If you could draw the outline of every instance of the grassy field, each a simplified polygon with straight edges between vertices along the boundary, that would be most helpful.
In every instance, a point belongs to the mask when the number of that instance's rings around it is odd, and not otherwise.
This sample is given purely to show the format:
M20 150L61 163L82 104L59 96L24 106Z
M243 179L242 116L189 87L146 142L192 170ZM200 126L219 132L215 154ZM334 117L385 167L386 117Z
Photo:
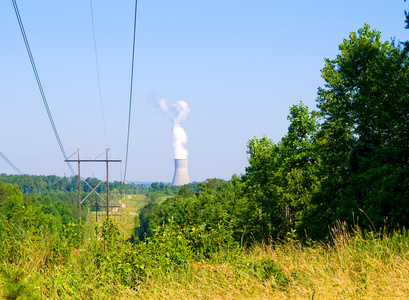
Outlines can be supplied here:
M199 262L178 271L169 274L156 272L141 285L138 294L141 299L409 299L409 249L407 244L403 247L400 241L386 240L382 241L366 240L359 238L348 237L335 240L335 245L330 247L322 244L317 244L311 247L304 247L297 243L276 246L256 245L234 260L219 264L204 262Z
M182 265L178 268L152 268L146 270L146 275L132 287L122 285L120 281L110 280L105 282L101 281L99 271L86 267L82 261L89 254L85 252L78 256L71 256L71 264L72 268L69 272L61 270L37 271L37 276L45 276L46 285L55 289L46 294L48 298L65 299L70 286L76 287L73 299L227 299L409 299L409 247L407 242L398 239L384 240L364 239L360 236L355 237L349 236L338 236L332 246L316 244L306 248L297 242L272 245L256 245L228 259L195 261ZM55 278L63 282L55 284Z
M19 247L13 250L18 254L13 262L1 264L0 295L6 299L210 299L409 299L409 233L403 231L394 235L380 234L364 234L358 230L352 233L341 226L333 230L332 240L327 243L311 242L308 246L292 239L270 245L256 244L250 247L228 252L221 252L207 259L194 256L177 265L168 258L172 251L167 243L176 237L171 235L164 236L155 251L153 245L139 248L123 242L132 235L137 210L146 202L142 195L121 199L122 206L121 217L112 217L119 226L119 240L112 243L95 239L95 231L91 235L96 219L89 217L85 225L90 234L81 249L69 248L57 255L46 236L37 240L28 238L21 240Z
M121 236L124 241L130 238L134 232L135 224L135 219L138 218L138 210L146 204L146 195L124 195L121 199L116 201L114 205L121 206L118 208L114 207L110 215L115 221L118 224ZM87 220L84 224L88 238L91 238L91 236L95 236L95 227L97 222L100 227L103 221L106 216L106 211L101 211L96 214L95 212L90 212L88 216Z
M119 215L115 217L115 219L119 227L120 233L121 233L121 237L125 240L130 238L134 231L135 225L135 218L138 218L138 213L139 209L143 207L146 203L146 197L143 195L133 195L131 196L124 196L120 203L121 207L120 212L119 210Z
M132 287L122 285L119 281L115 284L115 280L102 284L100 289L95 289L98 280L90 281L88 289L92 292L90 298L129 299L281 299L409 299L409 236L406 232L388 236L364 235L358 231L351 233L341 226L333 231L332 241L328 244L316 243L306 246L297 241L291 240L271 245L258 244L230 255L223 254L208 260L195 260L175 268L171 265L157 268L146 268L145 275ZM125 237L130 229L130 221L134 215L128 213L141 206L144 200L139 197L134 197L125 203L129 210L124 209L123 216L119 224L124 227L121 231ZM84 272L81 261L81 256L72 256L72 264L80 271ZM84 258L88 253L83 253Z

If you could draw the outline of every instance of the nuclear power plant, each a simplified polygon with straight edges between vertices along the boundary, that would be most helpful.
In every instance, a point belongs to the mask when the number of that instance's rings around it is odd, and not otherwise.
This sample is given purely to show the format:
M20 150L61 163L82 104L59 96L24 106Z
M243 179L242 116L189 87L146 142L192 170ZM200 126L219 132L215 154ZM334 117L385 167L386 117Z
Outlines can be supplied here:
M172 183L172 185L177 186L185 185L190 183L190 181L188 173L188 167L187 169L188 163L188 159L175 159L175 171Z
M188 115L190 111L188 104L184 101L178 101L177 103L171 106L173 112L168 115L172 118L173 124L173 142L175 162L175 171L172 183L172 185L177 186L185 185L190 183L187 165L188 167L188 151L185 147L188 139L187 135L185 131L180 124L181 121L185 120ZM163 98L162 98L157 101L161 110L167 113L168 111L168 100Z

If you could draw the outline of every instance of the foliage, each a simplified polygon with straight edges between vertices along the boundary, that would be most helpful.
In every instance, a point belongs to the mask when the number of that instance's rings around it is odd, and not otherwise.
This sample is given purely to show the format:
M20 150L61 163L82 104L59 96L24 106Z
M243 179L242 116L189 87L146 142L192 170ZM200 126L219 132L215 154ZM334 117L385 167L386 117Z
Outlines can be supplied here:
M45 198L24 196L22 194L16 185L6 184L0 182L0 225L0 237L8 234L8 232L15 233L21 228L29 230L33 232L38 232L42 230L49 232L61 232L64 226L66 226L70 223L76 221L66 204L62 202L52 202L49 198Z
M247 187L258 206L262 233L264 239L271 236L282 238L287 232L296 228L301 220L303 213L308 206L312 195L317 191L319 184L317 173L319 160L315 152L315 135L318 128L318 124L313 113L309 113L308 108L302 103L290 107L290 114L288 118L291 121L287 135L283 137L280 143L275 144L265 136L260 139L253 138L248 144L249 162L250 166L246 168Z
M0 280L0 292L5 299L30 299L53 298L73 299L98 298L131 299L139 297L144 299L217 298L311 298L315 296L319 298L384 298L391 294L404 298L407 294L407 274L401 270L408 269L409 235L404 228L391 234L387 232L364 232L357 228L352 232L342 224L333 230L331 244L313 243L307 248L299 242L266 244L255 243L244 251L238 248L225 249L226 241L220 240L222 249L213 248L211 256L206 257L201 254L206 247L204 243L192 243L185 229L178 227L171 219L167 225L160 227L153 237L142 243L132 244L121 241L116 233L117 226L110 218L97 231L97 237L88 242L82 241L79 249L66 252L63 260L52 260L46 265L40 262L47 258L47 243L40 242L19 244L25 254L6 264L2 261ZM221 225L214 232L220 231L221 236L229 236L229 224ZM217 235L208 235L205 240L220 239ZM26 232L28 239L33 237Z
M25 281L26 275L23 270L19 268L12 265L5 265L0 268L0 272L4 280L4 284L3 288L5 292L3 295L4 299L12 300L19 299L41 299L41 298L32 283Z
M232 230L232 235L236 241L251 238L252 234L257 222L256 208L252 201L248 201L244 191L245 185L241 178L237 176L233 176L231 181L227 182L220 179L209 179L205 182L199 184L199 193L194 195L194 191L187 186L181 188L179 194L173 197L170 197L160 203L151 201L142 209L139 215L139 227L136 228L136 235L142 242L147 237L152 236L154 231L160 226L167 224L171 220L181 228L202 228L209 230L218 226L222 223L229 223Z
M397 270L406 269L407 255L409 251L409 236L405 228L392 233L388 231L366 232L357 227L351 232L346 225L341 224L332 231L331 244L311 243L309 247L303 246L292 234L282 243L274 243L268 246L254 243L248 248L242 249L234 236L238 226L228 213L221 213L215 226L192 224L180 227L173 218L157 226L150 237L143 242L131 244L124 241L119 235L118 226L111 218L96 227L95 236L84 238L84 233L79 234L78 227L70 223L57 232L48 226L36 230L23 222L21 226L11 222L19 222L21 211L16 208L7 220L2 218L1 226L6 226L6 236L2 239L0 263L0 292L4 298L13 299L59 298L64 299L102 298L131 299L138 297L151 299L158 298L186 298L188 294L200 299L206 295L213 298L248 298L252 297L269 298L285 297L310 298L314 295L328 298L385 296L391 293L403 297L408 287L404 284L406 275ZM221 182L216 189L209 189L215 198L224 193L229 200L232 190L244 188L245 184L240 177L233 177L230 182ZM24 198L16 186L2 184L2 202L24 203ZM203 192L204 199L209 199L207 192ZM338 280L344 281L343 285L337 284ZM179 201L184 198L178 194Z
M31 194L44 196L45 195L54 194L61 195L60 191L65 193L78 191L78 176L65 177L61 177L54 175L42 176L44 175L12 175L0 174L0 182L16 184L18 185L23 194ZM141 194L146 194L148 188L144 185L134 184L124 184L118 181L108 183L111 191L116 190L120 191L121 194L135 194L137 191ZM82 182L81 187L81 192L90 192L92 187L97 189L95 190L99 193L106 191L106 185L102 185L98 186L100 180L93 177L89 177L85 179L86 183Z
M159 193L162 195L174 195L178 193L179 187L178 186L174 186L170 184L168 184L161 182L153 182L149 188L148 191L149 194L154 193Z
M333 60L326 59L325 66L322 71L322 76L326 82L324 88L319 88L317 101L323 121L317 137L316 151L321 159L320 177L324 179L319 192L313 199L312 204L304 220L310 232L318 236L327 234L321 230L323 225L330 226L338 219L347 221L352 224L357 215L364 226L370 226L370 218L377 228L384 224L385 218L392 224L407 225L409 208L403 199L407 199L408 181L406 176L409 163L409 136L408 117L409 113L408 82L409 69L407 53L392 43L381 41L380 33L367 25L357 32L353 32L339 47L341 53ZM362 215L361 211L365 212L368 216Z

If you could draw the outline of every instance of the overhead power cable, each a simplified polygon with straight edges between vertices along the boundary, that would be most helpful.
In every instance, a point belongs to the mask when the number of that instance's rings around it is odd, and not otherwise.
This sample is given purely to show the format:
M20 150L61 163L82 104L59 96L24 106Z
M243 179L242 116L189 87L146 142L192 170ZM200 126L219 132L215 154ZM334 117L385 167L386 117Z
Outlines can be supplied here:
M67 156L60 138L56 127L51 114L41 83L35 64L24 28L19 12L17 5L16 0L12 0L15 12L19 25L24 41L26 48L31 64L37 83L40 93L42 97L45 108L55 135L61 151L63 155L65 160L67 160ZM71 171L72 175L76 175L71 165L69 163L68 165Z
M103 106L102 96L101 89L100 76L98 59L96 42L95 31L94 20L93 15L93 11L92 0L90 0L91 15L92 25L93 34L94 48L95 56L96 60L97 76L98 80L99 94L101 107L103 124L104 130L107 146L109 148L108 136L107 134L105 118Z
M137 0L135 0L135 7L134 22L133 41L132 62L131 72L130 93L129 106L128 127L127 136L126 153L125 166L124 177L124 181L126 181L127 167L128 160L129 140L130 133L131 115L132 102L133 82L134 66L135 48L137 17Z
M2 152L0 152L0 156L4 159L6 163L10 165L15 171L21 175L25 174L22 172L12 163L11 162Z

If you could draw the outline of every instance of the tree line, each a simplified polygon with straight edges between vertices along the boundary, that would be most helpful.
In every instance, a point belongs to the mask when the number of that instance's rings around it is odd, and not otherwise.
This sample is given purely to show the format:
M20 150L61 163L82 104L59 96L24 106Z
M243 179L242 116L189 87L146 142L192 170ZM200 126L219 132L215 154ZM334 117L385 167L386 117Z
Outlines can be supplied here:
M0 181L6 183L17 184L22 192L25 194L43 194L50 191L57 192L70 192L74 191L78 192L78 176L76 175L68 177L61 177L54 175L9 175L2 173L0 176ZM134 183L125 184L120 181L114 181L109 183L110 190L117 190L125 194L146 194L148 189L147 185ZM89 177L81 180L81 192L90 192L92 188L98 187L95 190L100 193L106 191L106 184L98 185L101 181L97 178L93 177Z

